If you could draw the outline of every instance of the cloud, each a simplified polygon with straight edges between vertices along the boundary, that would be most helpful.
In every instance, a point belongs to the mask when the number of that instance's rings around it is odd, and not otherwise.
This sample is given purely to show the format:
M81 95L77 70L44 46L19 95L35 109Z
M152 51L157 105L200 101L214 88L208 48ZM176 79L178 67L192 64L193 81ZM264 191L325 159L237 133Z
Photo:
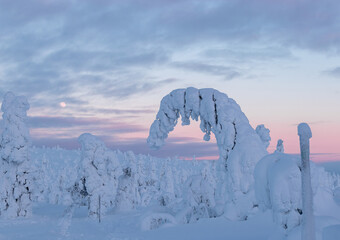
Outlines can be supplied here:
M336 78L340 78L340 67L335 67L335 68L323 71L323 73Z
M186 61L188 62L173 62L172 65L173 67L188 70L195 72L198 72L210 74L224 77L224 79L229 80L239 77L242 75L239 70L234 69L236 68L219 65L209 64L198 62L192 62Z
M109 131L113 133L129 133L136 132L147 131L147 129L139 125L134 124L130 124L122 122L118 122L110 119L96 118L90 117L86 118L78 117L60 117L38 116L28 117L28 128L37 128L41 129L45 128L72 128L76 127L81 128L93 129L93 128L102 130L103 131Z
M227 58L223 64L212 64L210 60L198 59L203 56L193 56L196 62L187 63L177 60L173 63L173 57L194 47L204 49L206 57L222 59L226 56L232 56L233 60L285 58L290 56L290 48L301 48L316 51L340 51L340 42L339 17L340 5L337 0L315 1L274 1L262 0L254 2L249 0L213 1L195 1L191 0L175 1L105 1L46 1L34 0L24 3L6 0L1 0L0 19L1 26L0 33L0 80L3 88L33 97L40 96L46 101L46 95L53 97L70 96L79 90L83 95L94 94L119 98L123 95L127 97L164 86L164 81L151 79L150 74L154 68L170 66L200 72L223 76L227 79L235 79L243 74L240 70L231 66Z
M240 47L233 46L233 48L211 48L202 52L202 56L211 59L218 59L240 63L255 61L270 61L274 59L293 59L295 58L292 52L288 48L274 46L270 47L254 47L249 49Z

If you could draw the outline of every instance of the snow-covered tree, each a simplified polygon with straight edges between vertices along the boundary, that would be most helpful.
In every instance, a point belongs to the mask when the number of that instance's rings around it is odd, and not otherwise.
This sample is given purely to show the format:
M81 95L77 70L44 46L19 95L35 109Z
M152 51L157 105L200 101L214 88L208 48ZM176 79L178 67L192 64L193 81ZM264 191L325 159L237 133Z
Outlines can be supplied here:
M78 140L82 147L81 151L81 165L80 178L85 186L88 195L89 203L89 216L98 218L105 213L110 206L110 197L106 196L111 192L107 190L111 188L110 187L109 177L107 171L108 162L107 151L108 151L104 143L94 136L88 133L83 133L78 139Z
M267 128L262 124L257 126L255 131L256 131L257 135L258 134L262 141L266 149L267 149L270 144L271 139L270 134L270 130Z
M175 195L174 178L171 165L171 160L172 159L168 158L163 163L160 171L160 175L159 179L160 183L160 194L159 199L160 205L164 206L168 206L169 204L174 203L176 197Z
M302 190L302 196L303 216L302 229L302 233L301 240L315 240L315 226L313 212L313 195L311 183L310 163L309 159L310 149L309 140L312 136L311 130L307 123L300 123L298 126L298 134L300 139L301 161L301 168Z
M140 201L140 196L138 190L138 183L136 173L137 169L136 164L136 156L130 151L123 155L126 161L126 166L123 167L123 174L119 177L117 193L115 204L116 210L121 211L126 211L130 210L135 209L137 205Z
M182 117L182 125L190 125L190 118L197 121L200 117L200 129L205 133L204 140L208 141L212 131L215 135L219 151L220 159L219 170L227 174L229 201L233 203L233 208L241 202L250 202L249 198L252 194L253 176L253 171L257 162L265 155L267 154L265 146L259 136L250 125L248 120L236 102L225 94L213 89L198 89L190 87L186 89L178 89L173 91L162 99L159 111L156 116L156 120L152 123L147 141L151 148L158 149L163 145L165 140L176 125L179 117ZM249 210L253 205L248 206L240 205L239 211L236 217L240 219L246 219L245 216ZM239 200L245 197L244 201ZM217 185L222 186L222 182Z
M275 152L284 153L284 149L283 140L281 139L279 139L277 143L276 149Z
M1 167L1 178L2 186L0 191L1 201L0 206L1 214L7 217L16 217L21 216L25 217L31 215L31 206L33 186L32 182L33 176L33 171L30 163L29 152L29 147L31 143L29 132L29 130L26 125L27 117L27 111L30 107L26 98L22 96L16 96L11 92L7 92L4 97L1 108L3 115L3 130L0 141Z
M301 174L300 169L299 160L296 156L276 152L266 156L258 162L254 171L255 181L255 193L260 210L272 209L274 222L280 225L285 229L291 230L293 228L300 225L302 217L301 194Z
M216 195L216 182L212 174L211 161L204 161L204 166L201 170L200 174L194 175L189 177L184 186L183 191L184 205L185 213L181 220L184 222L195 222L201 218L217 217L215 206L216 208L216 203L215 199Z

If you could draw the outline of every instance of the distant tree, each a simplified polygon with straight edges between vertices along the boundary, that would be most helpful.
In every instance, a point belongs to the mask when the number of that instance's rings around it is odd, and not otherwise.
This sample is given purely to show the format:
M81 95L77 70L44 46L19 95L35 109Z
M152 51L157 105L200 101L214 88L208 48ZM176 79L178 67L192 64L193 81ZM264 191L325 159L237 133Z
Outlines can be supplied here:
M281 139L279 139L277 143L276 149L275 152L284 153L284 149L283 140Z

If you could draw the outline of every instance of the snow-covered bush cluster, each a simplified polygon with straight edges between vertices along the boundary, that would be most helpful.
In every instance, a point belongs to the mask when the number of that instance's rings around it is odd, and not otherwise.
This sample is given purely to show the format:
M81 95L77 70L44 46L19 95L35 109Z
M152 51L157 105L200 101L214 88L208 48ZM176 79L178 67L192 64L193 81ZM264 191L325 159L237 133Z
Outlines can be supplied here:
M141 228L147 230L180 223L191 223L203 218L214 218L222 215L230 219L246 220L259 210L270 210L276 223L289 230L300 225L303 214L301 191L301 171L302 167L300 158L284 153L283 140L278 140L276 152L268 154L266 150L271 139L269 130L262 124L253 129L237 103L226 95L213 89L201 89L189 88L175 90L163 98L156 119L151 126L147 144L154 148L160 148L181 117L183 126L190 124L190 119L200 122L200 127L204 134L204 139L208 141L212 132L216 138L220 156L218 161L190 161L173 158L164 159L110 149L98 138L88 133L83 134L78 138L80 150L66 150L58 148L39 148L30 146L29 131L25 124L27 111L29 107L27 100L23 97L17 97L12 93L7 93L2 104L3 118L3 126L0 145L1 162L0 181L0 215L6 217L30 216L32 202L42 202L70 206L64 216L71 219L74 207L87 205L89 217L101 220L104 215L147 208L149 212L141 221ZM332 216L332 209L340 209L340 176L331 174L312 163L311 170L315 214Z

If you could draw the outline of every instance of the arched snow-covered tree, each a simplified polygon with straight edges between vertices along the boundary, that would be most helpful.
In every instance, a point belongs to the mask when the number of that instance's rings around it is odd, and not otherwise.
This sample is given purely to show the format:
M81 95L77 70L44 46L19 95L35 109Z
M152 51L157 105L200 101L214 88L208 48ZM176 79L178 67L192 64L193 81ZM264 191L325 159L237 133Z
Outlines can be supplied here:
M176 125L180 115L182 119L182 125L190 125L190 118L197 121L200 117L200 128L205 133L204 140L209 141L212 131L215 135L219 151L220 161L218 169L223 171L227 170L228 191L229 199L234 205L238 205L239 199L242 198L250 192L254 183L253 172L256 164L263 156L267 154L265 146L259 136L250 125L248 120L237 103L225 94L213 89L197 89L192 87L185 89L178 89L173 91L162 99L159 111L156 116L156 120L152 123L147 141L151 148L158 149L163 145L165 140ZM244 215L249 210L239 211L237 218L245 219ZM243 205L241 208L245 209Z
M22 96L16 96L11 92L7 92L4 97L1 108L3 112L3 131L1 137L0 147L1 161L1 178L2 186L0 191L1 199L1 214L8 217L28 216L31 214L32 182L32 170L29 157L29 147L31 143L30 138L29 131L26 125L27 117L27 111L30 107L26 98Z

